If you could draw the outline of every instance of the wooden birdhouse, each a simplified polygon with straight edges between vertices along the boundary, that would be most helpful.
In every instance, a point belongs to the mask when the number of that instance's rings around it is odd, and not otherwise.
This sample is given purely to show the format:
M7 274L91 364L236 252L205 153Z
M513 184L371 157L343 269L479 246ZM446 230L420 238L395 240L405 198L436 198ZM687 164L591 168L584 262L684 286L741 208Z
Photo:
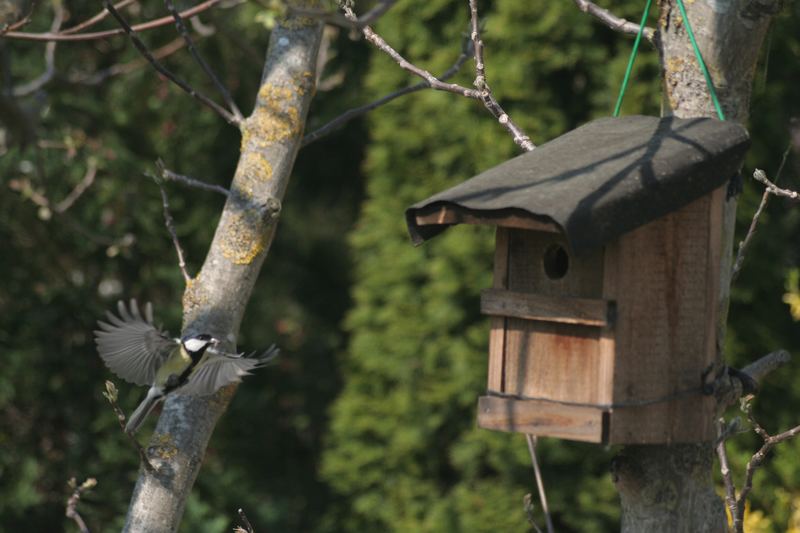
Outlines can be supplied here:
M478 402L479 427L602 443L648 443L693 442L713 439L714 399L703 394L703 383L716 356L719 280L723 251L722 239L723 209L728 185L740 168L749 142L746 130L739 125L706 118L686 119L633 116L596 120L409 208L405 214L412 239L416 245L457 223L497 225L493 287L482 291L481 312L491 316L487 393Z

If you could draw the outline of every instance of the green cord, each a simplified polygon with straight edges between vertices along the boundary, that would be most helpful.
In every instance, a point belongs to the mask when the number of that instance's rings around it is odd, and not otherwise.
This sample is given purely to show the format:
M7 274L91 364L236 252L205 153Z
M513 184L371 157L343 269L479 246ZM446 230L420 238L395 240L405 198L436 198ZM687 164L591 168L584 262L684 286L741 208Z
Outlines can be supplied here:
M621 87L613 114L613 117L618 117L624 96L629 80L632 69L638 50L652 2L652 0L647 0L640 24L639 30L636 37Z
M689 37L702 72L705 78L713 103L718 115L719 119L723 121L725 120L725 116L717 97L713 83L699 49L684 6L683 0L677 0L680 11L686 26L687 32Z
M682 0L677 0L678 6L682 17L685 23L688 35L702 72L706 81L708 89L719 119L725 121L725 116L718 99L714 86L698 46ZM620 112L621 106L626 89L629 82L631 72L644 30L646 21L651 7L652 0L647 0L643 15L640 23L640 27L635 40L621 87L613 114L614 117L618 117Z

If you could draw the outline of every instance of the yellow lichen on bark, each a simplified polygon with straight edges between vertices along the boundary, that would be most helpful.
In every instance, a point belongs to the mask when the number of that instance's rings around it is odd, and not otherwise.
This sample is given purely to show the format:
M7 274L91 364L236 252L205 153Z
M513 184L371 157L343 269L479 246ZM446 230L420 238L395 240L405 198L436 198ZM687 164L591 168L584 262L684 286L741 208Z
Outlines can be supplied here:
M266 242L266 235L253 214L244 212L231 213L225 228L226 237L222 242L222 253L225 258L236 264L242 265L249 264L261 253L265 250Z
M150 454L164 460L168 460L173 458L178 453L178 449L175 444L172 436L166 432L154 435L149 448Z
M187 285L183 295L182 304L183 308L186 313L191 314L194 309L201 307L208 303L209 300L208 295L204 290L204 284L198 283L196 277L191 283L187 283Z
M250 117L245 121L242 138L242 152L246 152L254 147L263 147L292 138L298 135L302 128L299 111L296 106L288 104L296 95L297 88L280 87L266 82L259 91L258 104Z

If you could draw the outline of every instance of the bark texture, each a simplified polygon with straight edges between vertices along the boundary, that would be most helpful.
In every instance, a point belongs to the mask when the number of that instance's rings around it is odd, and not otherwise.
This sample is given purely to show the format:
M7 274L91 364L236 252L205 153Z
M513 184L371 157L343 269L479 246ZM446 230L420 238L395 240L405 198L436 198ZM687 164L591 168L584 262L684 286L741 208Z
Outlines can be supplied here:
M705 443L665 446L631 446L624 449L614 463L614 478L622 500L622 532L676 533L683 532L725 532L727 527L723 501L716 494L712 478L714 463L713 443ZM748 116L753 77L760 52L771 18L780 8L780 0L685 0L684 4L702 55L713 81L727 120L745 122ZM676 0L661 0L657 42L661 61L666 113L682 117L717 116ZM729 301L736 197L726 199L724 209L723 246L720 285L717 360L718 372L724 364L722 350Z
M188 283L183 299L184 317L184 334L203 331L226 341L226 348L233 351L247 302L274 235L281 204L302 137L304 123L315 88L317 56L323 28L319 21L301 16L292 16L281 22L272 32L264 70L254 110L242 125L241 155L231 186L231 195L226 203L208 254L199 275ZM210 397L174 396L167 401L147 451L156 473L142 469L132 496L124 532L168 532L177 530L184 510L186 499L199 471L207 445L216 423L232 398L236 388L229 385Z

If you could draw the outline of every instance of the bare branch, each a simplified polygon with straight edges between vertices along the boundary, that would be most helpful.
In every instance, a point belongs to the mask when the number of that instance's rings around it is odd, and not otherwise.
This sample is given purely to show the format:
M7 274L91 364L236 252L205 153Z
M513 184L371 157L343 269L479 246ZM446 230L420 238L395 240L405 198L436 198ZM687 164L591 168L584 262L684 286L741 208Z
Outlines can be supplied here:
M588 0L574 0L578 8L583 12L591 15L613 30L621 33L637 35L640 29L640 25L617 16L608 10L603 8ZM643 37L648 41L652 43L655 35L655 29L646 26L643 32Z
M84 73L76 72L70 73L67 77L68 82L77 84L96 85L101 83L111 77L119 75L124 75L149 64L146 59L140 57L129 62L116 64L102 70L91 73ZM179 37L156 49L151 52L152 56L159 60L165 58L183 48L186 43Z
M83 41L103 39L114 36L126 33L124 29L120 28L111 30L87 33L68 34L64 32L58 33L34 33L11 31L7 31L2 37L22 40L43 41ZM173 16L168 16L131 26L131 29L136 32L145 31L167 25L174 21ZM208 0L179 13L184 18L191 17L207 10L222 2L224 0Z
M163 161L159 159L156 163L159 173L160 178L167 181L172 181L180 183L184 185L207 191L215 192L226 196L230 196L230 191L218 185L210 184L201 181L190 177L173 172L166 168Z
M242 121L233 114L219 105L203 94L195 90L187 83L175 75L160 63L150 52L138 36L135 31L115 8L110 4L109 0L102 0L103 4L113 17L114 17L131 39L135 47L140 53L156 70L187 93L216 112L230 124L239 127Z
M82 533L89 533L89 530L85 522L77 510L77 506L79 502L83 492L89 490L97 485L96 479L92 478L88 478L82 483L78 485L75 478L71 478L68 483L69 487L73 490L66 503L65 516L75 522Z
M768 179L765 172L760 169L756 169L752 177L766 186L766 192L778 196L786 197L795 200L800 199L800 193L787 189L780 188Z
M97 171L97 164L95 160L90 158L87 164L87 169L84 177L61 202L57 203L54 207L54 211L60 214L66 212L94 182Z
M529 137L516 125L502 108L486 85L484 76L483 89L472 89L453 83L446 83L434 76L429 72L415 65L406 59L386 42L381 36L374 32L370 26L366 25L361 28L361 32L367 40L389 56L403 69L423 79L431 88L482 101L484 105L503 127L512 134L514 142L524 150L529 151L535 148ZM346 18L355 24L358 19L351 7L342 1L340 5ZM477 30L477 11L472 9L474 0L470 0L470 6L473 13L473 42L480 42L479 34Z
M742 488L736 503L736 513L734 516L734 528L737 533L743 533L743 529L745 506L746 500L752 490L753 479L755 473L763 464L768 454L775 445L795 437L800 433L800 425L796 426L777 435L771 435L757 422L752 413L752 405L749 401L743 403L742 409L746 414L753 427L754 431L762 437L763 443L759 450L751 457L746 466L745 479L743 483Z
M60 32L60 35L65 35L74 34L93 26L105 19L109 14L108 10L104 9L102 11L90 18L76 25L66 29ZM122 0L113 6L118 10L120 10L135 2L137 0ZM50 33L56 33L53 29Z
M319 128L305 136L301 146L304 147L312 143L344 126L348 122L399 97L421 90L430 88L429 84L423 81L416 84L399 90L384 96L366 105L351 109L345 112ZM454 75L472 55L472 47L467 51L462 51L454 64L438 78L441 80L446 80Z
M289 12L293 14L317 18L323 21L327 24L357 31L361 31L366 26L373 24L391 8L395 4L397 0L381 0L367 12L361 16L353 20L336 12L332 12L327 10L310 8L292 5L288 6Z
M535 506L533 502L533 497L531 493L526 493L523 499L523 503L526 516L528 522L534 529L535 533L542 533L536 522L534 513L535 511Z
M45 47L45 71L37 78L19 86L15 87L12 92L13 97L19 97L26 96L33 93L51 81L55 73L55 60L56 42L48 42ZM57 32L63 23L65 11L63 5L59 2L55 2L53 6L54 8L54 15L50 30L52 32Z
M367 40L392 58L403 69L425 80L430 87L434 89L449 92L473 99L480 99L480 94L476 90L467 88L454 83L444 83L429 72L413 64L407 60L387 43L383 38L376 33L368 26L364 26L361 31ZM352 9L347 6L342 6L346 17L355 23L358 19Z
M469 0L469 4L471 16L471 37L475 49L476 71L475 85L479 92L479 96L485 107L512 136L515 143L526 151L532 151L535 147L531 140L503 109L494 96L487 82L483 57L483 44L481 40L477 8L477 0Z
M165 221L165 225L170 235L177 254L178 261L178 265L183 276L184 280L187 285L192 281L192 277L188 274L184 257L184 253L177 235L172 217L170 212L167 194L161 182L157 181L158 186L162 197L163 213Z
M117 401L118 397L118 391L114 383L107 380L105 383L106 391L101 394L109 401L117 417L121 430L125 434L135 447L139 455L141 463L147 471L154 473L155 469L149 461L145 451L133 435L125 431L126 416L118 405Z
M554 533L553 525L550 513L543 481L536 454L536 437L526 433L526 439L534 471L539 497L546 522L546 526L548 533Z
M174 19L177 28L181 36L184 40L192 56L206 74L212 81L238 123L243 120L243 115L234 101L230 93L224 85L219 79L208 64L202 57L197 50L186 26L181 16L174 6L172 0L165 0L166 7Z
M246 515L242 508L237 511L242 522L245 527L243 528L238 526L233 530L237 533L254 533L254 529L252 525Z
M724 435L724 427L725 429L724 419L720 418L717 424L720 437L716 448L716 452L720 462L720 470L723 480L725 488L725 500L732 518L737 516L737 512L736 491L729 465Z
M731 284L736 280L741 270L744 260L746 251L753 237L761 215L767 204L771 193L769 189L765 189L758 207L752 219L747 233L744 239L740 242L733 268L731 278ZM790 141L783 154L782 159L776 174L775 181L779 179L784 167L792 147L792 142Z

